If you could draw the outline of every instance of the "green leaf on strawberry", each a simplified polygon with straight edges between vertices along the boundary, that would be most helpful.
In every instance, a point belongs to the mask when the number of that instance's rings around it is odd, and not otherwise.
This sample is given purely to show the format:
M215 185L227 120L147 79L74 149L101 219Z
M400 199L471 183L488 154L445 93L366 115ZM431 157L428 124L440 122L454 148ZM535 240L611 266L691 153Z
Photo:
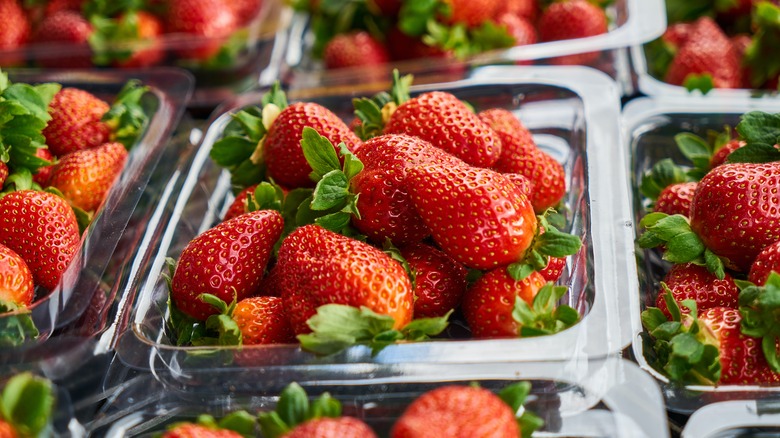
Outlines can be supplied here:
M531 382L519 382L508 385L496 394L512 409L512 412L523 412L516 418L523 438L530 438L534 432L544 425L544 421L535 414L528 410L522 408L531 391L532 387Z
M521 325L520 336L525 337L539 336L557 333L574 325L580 318L579 313L570 306L557 304L569 289L562 286L556 286L551 282L549 282L539 290L531 305L527 303L521 298L517 296L512 314L513 319Z
M744 54L744 64L750 69L751 75L750 80L752 85L757 88L761 86L770 79L780 74L780 61L776 55L776 49L780 43L780 7L768 1L761 1L754 5L752 17L752 27L754 31L752 39Z
M775 114L758 111L752 111L742 115L740 122L735 129L746 143L746 145L732 152L728 157L727 162L750 162L754 163L780 161L780 151L774 146L780 143L780 114Z
M668 69L674 58L677 52L676 48L659 37L658 39L652 41L644 46L645 55L648 62L648 70L653 77L660 78L664 78Z
M742 333L748 336L762 339L762 349L765 357L771 368L776 372L780 372L780 354L777 350L777 343L780 339L780 325L778 318L780 307L780 274L772 271L763 286L751 285L741 290L739 297L739 310L742 315L741 328Z
M642 194L649 199L656 200L665 187L670 185L689 181L690 179L686 168L676 165L673 160L669 158L665 158L654 164L651 170L642 177L639 189Z
M429 21L434 20L434 22L437 15L447 13L446 3L438 0L404 0L399 12L398 27L404 34L414 37L423 35L427 28Z
M12 347L22 345L27 341L38 337L39 332L33 321L31 313L29 309L25 307L21 307L14 303L4 301L0 303L0 313L4 314L2 319L0 319L0 347Z
M307 421L322 418L339 418L342 413L341 403L326 392L310 402L306 392L299 384L292 382L281 393L275 411L262 412L257 416L263 436L269 438L278 438L288 433L297 426Z
M359 98L353 99L354 113L361 123L356 133L362 140L366 140L382 134L384 129L385 124L397 107L411 99L410 90L414 77L410 75L401 76L398 70L394 68L393 73L393 78L390 93L384 92L380 92L370 98Z
M687 90L691 92L695 90L699 90L702 94L706 95L710 91L715 88L713 77L710 73L705 73L701 74L690 74L684 79L683 85Z
M108 124L112 131L111 140L122 143L127 148L132 147L136 142L145 129L149 122L150 112L145 103L144 98L150 90L148 86L143 86L139 80L130 80L123 87L115 98L108 112L103 116L102 120Z
M581 249L582 243L579 237L566 233L560 231L547 220L547 216L555 214L555 210L549 209L544 214L537 216L538 224L538 232L530 246L526 251L521 261L511 264L507 267L507 271L514 280L522 280L533 272L544 269L547 265L550 257L564 257L575 254Z
M7 381L0 397L0 416L14 427L18 434L23 437L32 437L39 436L44 433L49 425L53 408L56 401L52 384L49 380L29 373L21 373L12 377Z
M714 16L714 4L713 0L666 0L667 19L669 23L686 22L693 21L702 16Z

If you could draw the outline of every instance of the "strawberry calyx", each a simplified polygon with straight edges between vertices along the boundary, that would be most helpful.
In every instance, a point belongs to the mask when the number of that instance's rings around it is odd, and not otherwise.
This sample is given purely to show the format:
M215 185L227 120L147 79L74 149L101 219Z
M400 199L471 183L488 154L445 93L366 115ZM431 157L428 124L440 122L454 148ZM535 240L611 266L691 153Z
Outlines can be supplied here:
M365 345L372 349L372 355L376 355L383 349L400 341L423 341L439 334L446 329L452 310L442 317L415 319L400 329L393 329L395 321L391 316L379 314L364 306L359 308L340 304L327 304L317 308L317 313L307 321L307 325L312 329L312 333L297 336L302 348L307 351L324 356L336 354L354 345Z
M0 396L0 417L12 425L16 432L23 437L30 437L39 436L45 432L49 426L53 407L55 402L55 397L52 383L47 379L25 372L11 377L6 383Z
M691 73L686 76L683 82L683 87L690 92L697 90L699 90L704 96L710 91L715 88L714 81L712 74L708 73L697 74Z
M386 254L392 259L400 263L409 278L413 291L416 286L416 272L410 265L407 260L402 254L399 248L395 246L389 238L387 238L383 244L382 250Z
M764 286L750 285L741 290L739 297L739 310L742 316L741 325L741 332L748 336L762 339L762 350L769 365L775 372L780 372L780 353L778 353L777 345L780 340L780 324L778 318L780 307L780 274L773 271L769 276Z
M31 311L26 306L22 306L12 301L0 300L0 312L3 316L0 320L0 347L12 347L22 345L28 340L35 338L40 334L32 318Z
M397 107L411 99L410 90L414 78L412 74L401 76L398 70L394 69L391 89L390 93L384 92L378 93L370 98L357 98L353 99L354 113L361 122L360 126L356 130L356 134L364 141L382 134L386 123L390 118Z
M693 179L689 177L688 170L683 167L678 165L670 158L665 158L654 164L650 171L644 174L641 181L639 189L642 195L651 200L655 201L664 189L671 185L692 181Z
M89 19L96 17L115 17L124 13L148 9L148 5L146 0L86 0L82 6L82 14Z
M73 211L76 218L79 229L79 233L83 233L87 228L90 224L93 218L93 214L84 210L81 208L75 205L67 199L61 191L55 187L51 186L41 190L46 192L51 193L61 198L66 200ZM38 186L35 183L34 186Z
M757 88L761 86L769 80L780 74L780 62L774 54L780 42L780 7L768 1L762 1L754 5L752 17L752 25L755 30L752 39L745 52L744 62L750 69L751 75L750 80L752 85Z
M582 246L582 242L580 238L571 234L562 232L549 221L550 216L556 213L554 209L548 209L544 214L537 216L538 224L535 236L531 244L524 254L522 260L507 266L507 271L514 280L522 280L535 271L541 271L547 266L550 257L566 257L577 253Z
M310 402L309 397L304 389L299 384L292 382L281 393L275 410L258 414L258 419L263 436L269 438L279 438L288 433L297 426L311 420L322 418L340 418L342 411L341 403L326 392Z
M139 39L139 15L134 11L130 11L114 18L99 14L90 15L89 20L95 30L88 36L88 42L93 52L93 62L97 65L106 66L116 62L126 61L132 57L134 53L144 49L153 43Z
M131 149L145 129L150 119L149 111L144 102L144 97L150 89L137 80L129 80L116 96L111 106L102 119L111 129L111 141L122 143L127 149Z
M648 61L648 69L652 76L659 78L665 77L668 70L677 53L677 47L661 38L652 41L644 46L646 57Z
M531 382L516 382L505 387L497 393L498 397L516 413L516 420L520 428L522 438L530 438L534 432L544 425L544 420L529 410L524 408L524 405L532 388Z
M251 436L255 435L256 429L258 422L256 417L244 410L239 410L230 413L218 420L209 414L203 414L199 415L194 423L190 422L177 422L170 425L166 430L173 431L183 426L194 424L204 427L211 430L230 430L238 433L244 436Z
M753 111L742 115L740 122L735 129L745 141L746 145L732 152L727 158L727 162L737 162L760 163L780 161L780 150L777 145L780 144L780 113L776 114L767 113L759 111Z
M515 321L521 325L520 332L520 337L530 337L554 334L573 326L580 318L579 313L573 308L567 305L558 303L569 290L563 286L555 286L552 282L548 282L538 292L531 305L519 297L516 298L512 316Z

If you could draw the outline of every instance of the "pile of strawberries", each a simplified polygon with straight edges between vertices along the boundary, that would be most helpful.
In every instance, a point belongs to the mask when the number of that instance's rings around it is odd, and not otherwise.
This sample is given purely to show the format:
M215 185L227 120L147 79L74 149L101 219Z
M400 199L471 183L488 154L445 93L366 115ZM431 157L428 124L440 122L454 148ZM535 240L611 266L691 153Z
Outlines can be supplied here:
M684 86L690 90L698 89L705 93L714 88L745 88L778 90L778 78L780 66L776 61L776 50L780 40L780 24L777 19L780 12L780 2L773 0L742 0L726 2L712 2L705 4L683 0L667 0L668 28L661 38L646 45L646 52L650 73L669 84Z
M455 385L444 385L424 393L413 400L396 420L388 436L392 438L410 438L468 436L530 437L532 433L543 425L543 420L522 406L531 390L531 383L519 382L507 386L496 394L487 389L477 386ZM201 415L198 422L178 423L169 427L162 437L168 438L202 436L232 438L257 435L258 428L266 438L299 438L322 437L357 438L377 438L377 433L366 422L354 417L342 415L342 404L327 392L310 401L304 389L296 383L292 383L282 390L275 411L264 411L255 416L243 410L234 412L219 420L207 415Z
M780 328L776 314L780 288L780 152L778 145L780 114L752 112L743 115L735 134L729 129L706 140L690 133L680 133L674 138L692 166L679 166L668 159L658 162L642 182L642 193L654 200L653 212L646 215L640 223L646 230L637 242L644 248L661 247L664 260L672 264L662 281L655 298L656 306L643 312L642 319L649 335L646 341L653 346L648 362L676 382L688 384L780 384L780 355L777 350Z
M229 38L259 14L262 0L185 0L137 1L81 0L0 0L0 11L5 23L0 29L0 66L19 66L29 61L43 67L74 68L86 68L94 65L127 68L151 67L163 63L167 56L204 63L220 56L235 56L236 49L227 44Z
M294 3L297 7L311 14L314 38L313 55L322 58L327 68L336 68L379 65L393 61L430 57L451 57L462 59L490 50L546 42L589 37L605 33L608 29L608 20L604 9L606 2L598 0L434 0L427 1L407 0L367 0L355 2L323 2L313 0ZM591 64L598 56L597 52L555 58L550 61L559 64Z
M310 102L288 104L278 85L263 98L264 105L238 112L210 153L214 161L230 170L238 195L219 224L191 240L176 261L171 260L169 333L173 341L185 345L283 343L300 341L304 349L321 354L331 354L353 344L366 344L375 351L400 340L420 340L442 333L452 312L460 312L476 338L501 338L555 333L579 321L578 311L558 303L568 288L553 285L565 269L566 257L580 250L580 238L557 230L553 207L558 207L567 187L563 166L535 145L532 135L511 112L497 107L476 113L452 94L432 91L412 98L407 91L412 79L395 74L393 91L354 101L356 118L349 126L326 107Z
M0 71L0 107L5 113L0 130L3 142L0 146L0 276L0 311L7 312L25 308L31 304L36 296L44 296L60 284L63 274L80 249L82 232L101 205L124 167L128 154L127 148L133 145L148 120L139 104L146 88L133 81L129 82L117 96L112 106L89 92L52 83L32 85L20 83L11 84L6 74Z

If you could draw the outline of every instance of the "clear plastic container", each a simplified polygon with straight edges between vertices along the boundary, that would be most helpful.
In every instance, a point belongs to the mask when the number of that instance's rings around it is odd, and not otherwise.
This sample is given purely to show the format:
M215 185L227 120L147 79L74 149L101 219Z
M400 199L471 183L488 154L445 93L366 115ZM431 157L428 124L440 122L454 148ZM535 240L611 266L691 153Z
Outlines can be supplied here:
M545 424L534 436L559 437L584 436L612 437L627 436L661 438L669 435L661 395L655 383L634 364L614 357L608 360L586 361L575 363L546 362L469 365L440 365L402 364L391 366L373 365L367 378L355 379L354 375L366 370L348 368L338 373L325 369L289 370L271 369L265 374L262 388L215 386L209 394L183 393L167 387L147 375L139 377L117 389L100 409L92 421L85 425L93 436L118 437L152 436L176 421L194 421L199 414L208 413L218 418L240 409L253 413L273 409L283 388L291 382L298 381L312 398L326 391L342 402L344 414L365 420L382 438L388 436L391 427L409 403L424 392L448 384L467 385L475 381L483 387L496 390L514 382L527 381L533 385L526 407L545 420Z
M506 63L526 63L547 64L554 57L600 51L600 57L588 66L597 68L623 83L630 80L630 69L626 47L647 42L659 37L666 28L666 16L664 2L660 0L616 0L606 9L610 27L607 33L591 37L540 43L490 51L467 59L462 63L441 59L420 59L395 63L381 68L345 68L329 71L325 70L320 60L312 59L310 53L312 37L309 33L308 15L300 13L296 14L290 27L290 43L285 62L292 70L291 83L299 83L305 87L313 87L322 83L329 84L334 81L346 84L365 81L370 78L389 77L388 71L397 66L403 73L426 74L465 69L476 66Z
M44 73L19 70L11 73L11 81L30 83L57 82L64 86L81 88L109 101L129 79L135 78L151 88L141 103L150 116L148 125L129 153L126 166L108 193L103 205L95 214L92 221L82 237L80 250L64 274L58 287L37 298L29 308L32 320L40 334L36 338L28 339L16 347L4 347L0 352L0 365L11 365L49 357L55 350L68 346L67 341L55 348L47 341L54 332L66 330L83 321L82 316L89 307L103 305L113 285L104 284L105 275L117 267L119 261L114 258L115 250L121 252L120 242L124 232L182 114L192 89L192 77L187 73L177 69L160 69L148 73L113 71L79 71ZM0 319L4 326L20 315L12 313L0 315Z
M691 415L682 432L682 438L719 438L736 437L749 438L770 437L780 435L780 412L777 402L762 400L740 400L734 401L715 403L701 408Z
M624 109L622 118L627 149L631 151L631 169L634 223L638 224L645 213L638 188L642 175L658 161L664 158L672 158L675 162L686 163L674 140L674 136L681 132L692 132L705 137L707 130L721 131L725 125L735 126L743 113L755 110L770 112L780 112L780 101L765 99L752 99L730 100L704 97L670 98L641 98L629 102ZM672 385L666 377L650 367L643 355L643 341L640 335L643 329L640 320L633 320L634 330L633 354L640 366L653 375L660 383L669 410L680 413L689 414L705 404L729 400L757 399L780 396L780 387L726 385L717 387L707 386L684 386ZM654 305L655 292L668 267L658 256L657 251L637 249L637 262L639 274L639 299L642 309ZM637 229L635 237L642 231Z
M263 93L246 95L226 106L226 112L214 120L193 157L171 179L151 226L160 227L148 244L147 258L137 266L137 279L128 286L126 305L127 327L115 329L121 335L116 348L122 361L133 367L155 369L161 376L198 385L209 384L219 372L224 379L244 380L245 367L229 365L235 355L252 354L254 366L361 363L468 362L559 360L615 354L631 343L631 314L638 318L635 265L631 246L632 233L625 166L619 165L627 160L620 145L618 123L618 93L614 83L606 75L587 68L499 67L480 70L474 79L453 83L415 87L413 93L445 89L470 102L475 108L502 107L512 110L532 131L538 144L565 165L569 193L565 196L567 231L583 238L583 249L570 259L560 283L570 288L563 300L584 316L574 327L557 334L538 338L489 340L470 340L464 322L455 319L442 340L392 345L373 357L367 347L355 346L335 356L318 358L294 345L227 347L218 349L199 347L178 347L170 341L165 328L168 292L162 275L166 256L176 258L193 237L217 223L232 199L229 174L211 161L208 153L236 109L258 104ZM292 92L289 99L319 102L345 118L350 117L353 94L337 90L317 89Z

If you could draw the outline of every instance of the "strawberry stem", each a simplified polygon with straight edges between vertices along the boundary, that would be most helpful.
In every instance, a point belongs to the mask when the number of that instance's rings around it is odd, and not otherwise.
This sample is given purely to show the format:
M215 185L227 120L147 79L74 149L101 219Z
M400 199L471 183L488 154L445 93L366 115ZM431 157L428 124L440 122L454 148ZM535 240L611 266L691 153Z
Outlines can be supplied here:
M269 438L278 438L289 432L297 426L307 421L320 418L339 418L342 412L341 403L326 392L310 403L306 392L299 384L292 382L281 392L275 411L263 412L258 415L258 419L263 436Z
M741 291L739 297L739 310L742 316L741 325L741 332L747 336L762 339L762 349L765 357L771 368L776 372L780 372L780 356L777 350L778 340L780 340L780 275L776 272L771 272L764 286L750 285Z
M0 398L0 413L4 419L10 423L21 436L38 436L48 427L55 400L54 390L50 381L41 377L35 376L30 373L22 373L14 376L6 384Z

